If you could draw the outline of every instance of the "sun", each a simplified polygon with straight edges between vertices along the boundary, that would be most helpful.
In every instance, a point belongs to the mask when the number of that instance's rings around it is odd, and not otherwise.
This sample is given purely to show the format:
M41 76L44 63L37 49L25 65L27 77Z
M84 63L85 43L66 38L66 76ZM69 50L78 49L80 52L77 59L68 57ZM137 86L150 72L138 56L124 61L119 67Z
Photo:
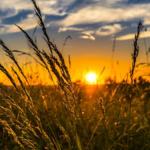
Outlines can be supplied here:
M89 72L86 76L86 81L91 84L96 84L97 77L95 73L90 72L90 74Z

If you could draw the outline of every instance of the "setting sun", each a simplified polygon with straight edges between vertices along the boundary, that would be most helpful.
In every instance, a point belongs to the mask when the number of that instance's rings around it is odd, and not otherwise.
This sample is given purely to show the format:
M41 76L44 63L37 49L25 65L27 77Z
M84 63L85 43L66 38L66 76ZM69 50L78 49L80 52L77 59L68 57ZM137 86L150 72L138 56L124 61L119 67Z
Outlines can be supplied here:
M96 79L97 77L95 73L90 72L90 74L89 72L86 76L86 81L91 84L95 84L96 83Z

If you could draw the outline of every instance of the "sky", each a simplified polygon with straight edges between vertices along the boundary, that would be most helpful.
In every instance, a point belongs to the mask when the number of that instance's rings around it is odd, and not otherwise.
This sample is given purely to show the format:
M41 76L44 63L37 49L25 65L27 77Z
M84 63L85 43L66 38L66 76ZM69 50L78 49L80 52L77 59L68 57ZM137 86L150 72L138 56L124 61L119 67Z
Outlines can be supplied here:
M116 76L117 81L121 81L132 66L132 60L131 53L133 53L133 44L135 35L139 21L142 21L144 27L141 33L139 41L139 55L137 59L137 64L142 63L146 63L150 60L147 60L146 53L149 49L150 33L150 0L36 0L36 1L42 12L44 22L47 28L47 31L51 40L57 45L58 49L62 52L68 66L68 55L70 55L71 61L71 69L70 71L73 81L80 79L84 79L88 72L95 72L98 77L105 66L105 68L101 80L109 76ZM28 46L27 41L23 34L14 24L18 25L26 31L31 37L37 24L38 19L35 14L33 5L31 0L0 0L0 37L11 50L21 50L27 52L31 51ZM48 48L42 37L43 35L40 26L38 26L35 35L37 40L38 46L48 52ZM22 65L29 62L33 69L36 65L32 59L25 56L16 56L17 59ZM11 64L9 59L6 57L4 52L0 48L0 63L4 64ZM138 71L137 75L142 75L148 72L148 68L143 66L136 68ZM66 42L64 47L65 40L68 36L72 37L70 38ZM114 44L114 39L116 36L115 45Z

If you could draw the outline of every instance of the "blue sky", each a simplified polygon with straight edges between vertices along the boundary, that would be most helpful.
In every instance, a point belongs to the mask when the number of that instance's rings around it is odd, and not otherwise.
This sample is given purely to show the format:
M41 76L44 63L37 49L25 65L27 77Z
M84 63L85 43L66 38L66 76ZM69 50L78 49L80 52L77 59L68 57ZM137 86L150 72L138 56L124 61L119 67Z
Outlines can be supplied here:
M145 50L143 43L143 38L146 38L147 46L147 50L149 46L150 28L150 0L35 0L40 8L43 15L43 19L50 34L51 40L54 39L60 50L62 49L63 43L66 37L69 35L73 38L69 41L67 41L64 54L67 58L69 53L71 55L72 59L93 58L105 60L103 63L106 63L106 60L110 62L112 50L114 36L116 36L116 47L114 59L115 61L119 61L121 65L121 63L132 62L131 58L131 54L133 50L133 42L138 22L141 20L144 25L143 34L141 32L141 40L139 43L141 50L139 58L139 62L143 62L146 61ZM20 31L13 23L17 24L25 30L31 35L32 35L34 29L37 25L37 18L35 14L33 5L31 0L0 0L0 38L4 39L11 47L18 49L22 47L23 50L27 49L26 43L22 43L20 46L14 45L15 39L21 43L25 39L21 36L23 35ZM41 35L40 26L37 30L37 35ZM45 48L43 42L39 39L39 44ZM124 71L128 71L129 67L128 65ZM148 28L145 33L144 29ZM81 67L87 68L86 65ZM101 65L101 69L102 67L105 65Z

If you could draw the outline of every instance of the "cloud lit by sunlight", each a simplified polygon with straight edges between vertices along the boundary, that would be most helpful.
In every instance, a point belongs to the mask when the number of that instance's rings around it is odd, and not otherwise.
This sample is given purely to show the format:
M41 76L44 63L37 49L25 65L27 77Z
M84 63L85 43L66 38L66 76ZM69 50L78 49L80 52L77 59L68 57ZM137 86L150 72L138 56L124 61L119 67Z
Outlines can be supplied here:
M93 34L95 32L93 31L83 31L82 34L89 35L89 36Z
M86 39L95 40L95 37L90 35L91 36L85 35L84 36L80 36L80 38Z
M68 17L63 20L57 22L59 25L68 26L80 24L88 24L102 22L108 23L122 21L127 21L140 18L145 18L150 15L149 8L150 10L150 4L145 4L127 5L121 5L120 3L120 7L115 8L111 7L103 6L97 3L98 4L87 6L81 9L76 12L73 12L68 15Z
M105 36L109 35L114 34L121 31L123 28L123 26L122 28L120 24L113 24L115 25L110 26L112 25L104 26L100 28L96 31L96 34L101 36Z
M40 6L42 13L42 14L46 14L48 15L52 14L54 15L58 15L62 16L62 15L66 14L66 10L68 5L72 4L75 0L49 0L51 1L43 0L36 0L37 4ZM1 0L0 3L0 9L5 10L10 9L14 10L18 12L21 10L33 10L33 6L31 2L31 0L24 0L26 1L20 0Z
M31 14L27 16L29 17L27 18L23 20L22 20L18 23L16 24L18 25L25 30L28 30L34 28L39 24L35 23L37 22L37 17L36 19L35 15ZM18 27L17 28L14 24L12 25L6 25L1 28L0 29L0 33L2 34L9 33L20 32L20 28L19 30ZM43 21L45 18L46 17L43 17Z
M131 34L129 34L122 36L118 37L117 40L128 40L136 38L135 37L135 33ZM145 31L147 32L145 32L143 33L142 31L139 38L146 38L150 37L150 31Z
M69 27L61 27L63 28L59 28L58 32L73 31L82 31L84 29L82 28Z
M95 38L92 34L95 32L93 31L84 31L80 33L85 35L80 36L80 38L86 39L95 40Z

